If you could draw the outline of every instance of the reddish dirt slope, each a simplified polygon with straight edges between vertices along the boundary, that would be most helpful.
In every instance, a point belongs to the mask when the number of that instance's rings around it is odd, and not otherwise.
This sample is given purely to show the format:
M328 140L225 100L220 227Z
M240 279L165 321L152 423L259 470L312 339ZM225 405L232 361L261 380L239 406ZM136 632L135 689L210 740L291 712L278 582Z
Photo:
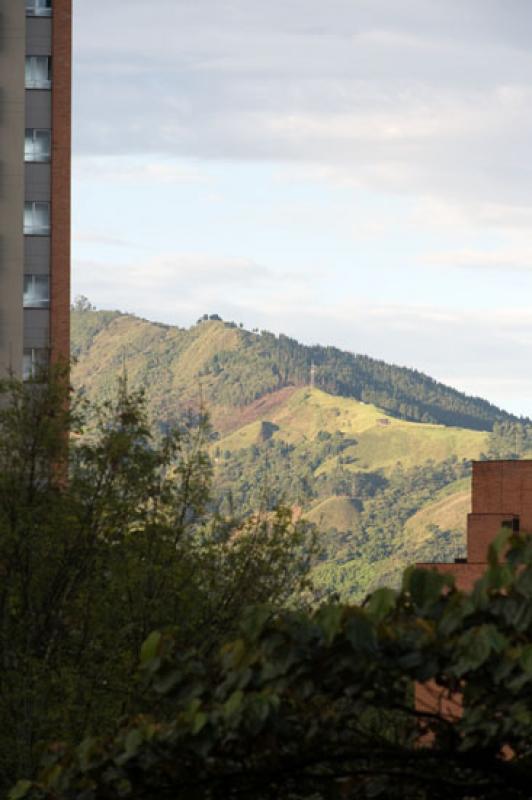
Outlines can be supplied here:
M265 417L289 400L289 399L299 387L293 386L289 386L263 396L247 406L237 407L218 407L212 410L211 414L214 427L223 434L229 433L243 426Z

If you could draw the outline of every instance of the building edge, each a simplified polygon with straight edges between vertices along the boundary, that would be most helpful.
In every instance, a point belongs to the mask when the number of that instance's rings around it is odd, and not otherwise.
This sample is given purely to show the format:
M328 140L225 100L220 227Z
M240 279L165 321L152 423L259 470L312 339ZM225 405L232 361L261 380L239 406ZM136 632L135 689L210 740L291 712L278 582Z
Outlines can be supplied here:
M50 355L52 364L68 363L70 356L71 210L71 151L72 61L72 0L54 0L52 23L52 128L53 132L51 170L51 206L52 210L51 227L50 314Z

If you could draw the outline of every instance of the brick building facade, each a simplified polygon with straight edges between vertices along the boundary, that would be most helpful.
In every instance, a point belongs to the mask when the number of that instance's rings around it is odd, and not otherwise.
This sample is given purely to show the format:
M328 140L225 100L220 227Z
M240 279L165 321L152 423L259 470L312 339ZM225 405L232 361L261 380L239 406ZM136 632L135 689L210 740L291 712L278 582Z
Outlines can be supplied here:
M467 519L467 559L453 563L427 564L418 565L454 575L459 589L469 590L485 570L489 545L502 527L509 527L516 531L532 533L532 460L501 460L473 462L472 485L472 510Z
M470 591L486 569L489 545L504 526L516 531L532 533L532 460L499 460L491 461L473 462L472 483L472 510L467 519L467 557L454 563L417 564L422 567L435 569L439 572L454 575L459 590ZM416 686L416 705L419 710L438 713L450 720L457 719L461 716L460 696L450 696L443 690L430 682Z

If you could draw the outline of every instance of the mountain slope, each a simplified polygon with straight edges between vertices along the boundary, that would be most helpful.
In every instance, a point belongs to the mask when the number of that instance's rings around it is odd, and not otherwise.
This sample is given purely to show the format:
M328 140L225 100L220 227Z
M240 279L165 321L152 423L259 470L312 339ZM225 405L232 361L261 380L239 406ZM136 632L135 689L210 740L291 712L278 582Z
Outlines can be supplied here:
M469 479L464 479L449 485L435 495L431 502L424 506L409 519L405 526L405 534L411 542L415 540L419 541L425 536L427 532L436 528L443 530L459 530L465 534L467 517L471 510L471 491Z
M220 438L217 444L217 449L233 453L261 442L261 431L266 422L271 426L269 437L272 443L282 442L294 446L307 442L311 443L327 434L341 436L343 442L321 461L315 476L331 474L339 465L349 472L391 470L400 462L406 468L429 459L442 461L453 456L460 459L477 459L487 447L487 437L485 432L425 423L418 423L397 419L385 414L374 406L351 399L333 396L318 389L303 388L296 390L281 404L269 408L255 420Z
M332 396L318 389L302 388L296 390L282 402L264 410L259 418L219 438L212 446L217 490L221 498L230 495L237 509L249 510L283 501L302 509L303 516L318 527L324 552L323 562L316 567L315 576L319 586L340 592L347 597L360 595L385 580L396 581L405 566L415 560L450 560L463 554L470 460L479 458L488 448L490 433L401 420L384 415L377 407L351 399Z
M468 397L417 372L329 348L306 347L286 337L246 331L219 320L207 320L187 329L149 322L130 315L86 309L73 312L72 342L77 361L72 380L91 397L101 401L115 390L117 377L126 366L130 387L145 387L151 417L162 426L178 421L185 410L203 404L209 412L216 433L210 450L214 466L214 506L224 512L234 506L243 514L284 502L298 509L319 528L323 554L314 571L317 585L347 597L359 597L378 584L397 581L403 567L415 560L450 560L463 554L470 460L480 458L500 441L516 441L514 417L482 400ZM310 363L316 364L316 388L309 388ZM488 433L495 422L496 434Z
M249 409L259 400L280 390L309 385L311 364L315 365L315 385L330 394L370 403L398 418L457 426L478 430L491 430L495 422L515 420L513 416L482 399L470 397L438 382L417 371L387 364L364 355L355 355L331 347L305 346L283 335L277 337L269 332L250 332L219 320L206 320L188 329L154 323L126 314L88 310L73 310L72 319L73 352L80 360L74 372L74 380L101 396L109 393L118 372L126 363L131 384L146 386L151 407L158 418L176 420L184 406L200 403L200 392L210 410L217 428L226 429L234 424L234 409Z
M305 519L310 522L317 525L321 530L325 527L334 528L340 531L352 531L358 526L359 510L356 506L356 502L351 497L339 496L333 496L321 501L316 505L305 513Z

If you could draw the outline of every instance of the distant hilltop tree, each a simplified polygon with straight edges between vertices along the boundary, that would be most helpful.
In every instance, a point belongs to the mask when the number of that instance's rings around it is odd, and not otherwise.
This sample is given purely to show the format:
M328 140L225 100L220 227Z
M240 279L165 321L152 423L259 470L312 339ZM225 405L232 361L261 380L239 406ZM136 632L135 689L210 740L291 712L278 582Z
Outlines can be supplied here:
M71 308L75 311L80 312L87 312L96 311L96 306L92 304L86 296L82 295L77 295Z
M216 314L209 314L205 313L197 320L197 324L199 324L204 321L223 321L222 317L220 315Z

